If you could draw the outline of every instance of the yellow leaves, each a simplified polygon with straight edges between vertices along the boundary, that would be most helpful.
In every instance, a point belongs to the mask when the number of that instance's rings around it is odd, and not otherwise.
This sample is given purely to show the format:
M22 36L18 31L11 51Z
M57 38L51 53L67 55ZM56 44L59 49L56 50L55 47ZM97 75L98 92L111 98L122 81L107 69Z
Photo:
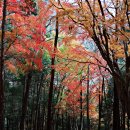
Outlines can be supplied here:
M69 45L73 42L70 42L76 37L69 35L68 36L64 36L66 37L61 41L64 43L68 46Z
M124 46L122 43L121 45L117 39L116 41L116 37L112 36L114 37L111 37L110 41L109 39L109 48L113 53L115 58L124 58L125 57Z
M79 46L79 41L77 41L73 39L70 41L71 46L76 47L78 44Z
M92 27L87 25L89 24L85 24L84 26L87 31L91 37L93 34L93 30L90 28Z
M82 60L82 61L86 59L84 56L83 52L82 54L83 50L82 48L79 44L78 46L78 42L73 40L71 41L73 42L67 42L69 43L65 46L67 46L66 50L63 55L65 57L63 58L71 59L75 60L74 59L79 61Z
M115 56L117 58L124 58L125 56L125 54L123 53L116 53Z
M112 49L115 55L114 54L115 58L124 58L125 56L124 50L124 46L123 45L119 45L113 44L112 46L111 44L111 49Z

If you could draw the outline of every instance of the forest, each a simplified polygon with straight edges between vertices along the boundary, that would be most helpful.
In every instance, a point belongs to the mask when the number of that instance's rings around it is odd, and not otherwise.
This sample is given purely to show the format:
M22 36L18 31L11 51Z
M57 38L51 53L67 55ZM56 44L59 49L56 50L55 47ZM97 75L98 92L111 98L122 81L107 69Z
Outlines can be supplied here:
M130 0L0 0L0 130L130 130Z

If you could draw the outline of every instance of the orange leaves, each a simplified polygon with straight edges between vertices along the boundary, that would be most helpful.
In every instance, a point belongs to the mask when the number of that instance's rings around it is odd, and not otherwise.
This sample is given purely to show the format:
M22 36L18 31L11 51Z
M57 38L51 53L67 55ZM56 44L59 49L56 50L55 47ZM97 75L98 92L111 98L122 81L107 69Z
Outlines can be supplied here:
M66 40L67 43L63 46L65 46L64 51L60 52L59 50L59 53L57 55L62 58L63 56L65 59L69 59L70 61L73 60L71 61L75 60L79 60L77 61L83 60L81 61L85 61L88 59L84 56L88 54L87 52L81 44L80 46L80 43L78 41L74 40L70 40L67 42Z
M118 11L116 8L117 1L107 2L102 3L103 12L103 16L100 7L100 6L98 1L94 1L92 0L88 1L89 4L86 3L88 2L76 0L74 5L71 1L67 3L64 1L60 1L60 5L58 2L51 0L52 5L54 5L54 7L59 7L55 9L58 11L61 27L63 29L62 31L66 33L71 34L71 32L76 35L77 34L73 32L77 29L77 33L81 33L80 27L81 28L87 33L84 34L87 34L87 38L89 37L93 38L94 34L95 35L101 40L99 44L105 44L103 45L99 45L104 47L105 48L108 39L108 42L110 39L111 44L108 48L111 54L111 50L112 52L112 57L119 58L123 58L126 56L124 55L126 50L123 48L123 44L129 44L129 36L130 38L128 17L126 14L128 10L125 2L123 1L119 1L118 4L120 4L120 8ZM66 43L71 40L71 35L62 41ZM103 29L107 30L105 36L104 33ZM71 27L72 31L69 30L69 26ZM105 40L106 36L107 40ZM65 26L63 25L68 24ZM129 9L129 4L128 7Z
M124 58L125 57L124 50L124 46L122 45L113 45L112 47L115 54L115 57L118 58Z
M13 41L15 41L17 33L17 30L14 29L12 32L8 31L5 32L5 38L8 39L9 44Z
M112 37L109 43L110 49L113 51L115 58L119 59L117 58L124 58L125 56L125 51L124 53L125 49L124 51L124 45L119 43L120 42L115 39L113 38Z
M56 56L58 59L58 61L56 65L54 66L56 70L59 74L62 77L66 76L66 77L62 82L63 87L64 85L64 97L56 106L56 108L59 108L61 113L67 110L71 116L79 116L80 110L81 100L82 98L82 106L83 108L85 107L86 103L86 98L87 84L88 86L87 81L90 80L90 93L89 97L91 102L90 103L90 114L97 114L96 112L96 108L98 104L97 101L97 99L100 93L98 92L97 88L98 88L100 84L98 84L99 80L102 76L102 75L106 76L108 72L103 68L103 69L98 66L106 66L106 62L104 61L100 55L100 53L96 53L89 51L77 40L78 41L71 39L73 40L66 40L66 43L61 45L58 49ZM90 66L89 73L89 78L87 73L88 68L88 64ZM85 113L84 108L83 110L82 110L85 115ZM82 97L81 94L81 90L82 92ZM82 79L82 84L81 82ZM103 75L102 73L103 71Z
M17 70L16 71L16 66L10 62L6 62L5 64L10 71L15 74L16 74Z

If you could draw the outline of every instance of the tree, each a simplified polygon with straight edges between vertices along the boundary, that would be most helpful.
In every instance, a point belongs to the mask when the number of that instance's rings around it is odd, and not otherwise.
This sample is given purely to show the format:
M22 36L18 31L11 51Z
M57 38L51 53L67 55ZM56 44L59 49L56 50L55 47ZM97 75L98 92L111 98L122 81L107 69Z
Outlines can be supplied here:
M4 0L3 5L3 13L1 29L2 29L1 36L1 44L0 49L1 47L0 56L0 96L1 94L0 99L0 129L3 130L4 128L4 75L3 77L4 69L4 47L5 33L5 27L6 13L6 0Z
M52 111L52 105L53 91L54 79L55 73L55 69L53 68L55 64L55 54L57 50L58 38L58 33L59 35L58 29L59 27L58 18L56 15L56 19L55 32L55 37L54 44L53 55L51 61L51 66L52 68L51 73L51 77L49 91L48 104L48 108L47 123L47 130L51 130L52 128L51 127L53 126L51 126L53 118Z
M129 58L129 31L126 30L129 30L129 15L128 11L129 7L130 6L128 1L113 1L109 3L110 2L101 2L100 0L94 1L90 0L92 1L85 0L87 1L78 2L77 0L77 4L62 2L59 4L53 1L51 1L53 5L58 8L61 13L65 16L72 20L75 23L83 28L91 39L93 40L98 48L103 58L107 63L111 71L112 76L113 76L118 87L117 89L118 97L119 97L123 107L125 105L124 109L130 119L130 115L129 96L129 81L128 74L129 62L128 64ZM122 74L120 68L119 62L118 62L120 58L124 58L126 62L124 64L126 67L126 71L125 78L122 78ZM113 10L109 10L112 6ZM120 12L122 12L122 15L120 15ZM111 6L108 5L111 4Z
M48 18L50 12L47 13L47 8L42 8L44 7L45 7L45 2L39 1L38 2L39 7L43 6L39 8L39 12L37 16L34 16L31 14L36 13L35 7L36 7L34 2L32 1L21 1L21 4L17 1L10 1L6 2L6 0L0 3L3 3L3 14L1 14L3 17L2 21L1 42L1 58L0 56L1 63L0 61L1 68L0 66L1 77L0 82L1 80L1 88L0 86L1 91L0 91L2 96L1 97L0 102L1 100L0 119L0 125L2 130L3 130L4 122L4 93L3 78L4 66L10 70L14 73L19 75L20 73L24 73L27 78L25 85L25 89L26 89L24 96L23 94L22 116L20 128L21 130L24 129L24 119L26 114L28 98L29 96L29 92L31 77L31 70L37 70L41 71L43 66L42 63L43 48L45 47L47 48L48 47L49 48L45 42L45 25ZM45 14L44 13L46 13L46 14L46 18L45 19ZM41 25L41 20L42 22L43 25ZM43 16L44 14L44 18L43 20ZM36 20L35 22L32 20ZM44 10L45 12L42 11Z
M0 2L4 5L0 7L1 13L1 23L2 25L0 33L1 37L1 43L0 72L1 80L0 93L2 94L0 102L3 104L3 98L5 101L5 106L0 106L0 116L2 117L0 121L1 128L2 130L4 126L7 130L11 129L15 130L20 129L37 130L48 129L46 130L57 129L99 129L111 129L113 124L113 129L125 129L127 120L127 127L129 130L129 78L129 52L130 54L129 47L129 8L130 4L127 0L123 1L121 0L103 1L99 0L71 1L54 1L44 2L40 0L36 1L32 0L22 0L18 1L14 0L8 0L6 3ZM5 114L2 112L5 108Z

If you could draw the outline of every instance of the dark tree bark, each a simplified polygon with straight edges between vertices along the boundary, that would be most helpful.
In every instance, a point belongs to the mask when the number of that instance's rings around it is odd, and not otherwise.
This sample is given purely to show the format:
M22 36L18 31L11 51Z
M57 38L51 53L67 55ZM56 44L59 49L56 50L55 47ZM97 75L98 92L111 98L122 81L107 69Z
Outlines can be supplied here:
M42 84L44 75L42 73L40 80L39 89L38 87L37 96L37 102L36 111L38 111L37 114L37 130L41 130L41 126L42 128L41 123L42 125L41 116L41 111L40 113L41 109L41 105L40 102L41 92ZM44 94L44 96L45 96L45 95Z
M102 114L101 116L102 112L101 114L102 111L102 107L103 97L104 83L104 79L103 77L102 83L102 87L101 89L99 85L99 117L98 130L102 129L101 128L101 118ZM102 96L101 94L102 92Z
M40 112L40 108L41 108L39 103L38 110L37 123L37 130L40 130L41 128L41 123Z
M128 130L130 130L129 119L127 117L127 126Z
M125 116L125 108L126 107L122 106L122 116L121 114L122 118L121 130L125 130L125 119L126 121Z
M52 128L52 122L53 118L52 111L52 106L53 92L53 86L54 82L55 70L56 69L52 68L51 73L51 78L49 90L48 105L47 121L47 130L51 130ZM56 17L56 25L55 34L56 32L55 36L54 47L53 56L51 60L51 66L53 67L55 64L55 54L57 49L58 37L58 17Z
M130 56L126 57L126 87L123 89L126 89L127 95L127 105L128 107L126 109L129 120L130 118Z
M62 113L62 130L64 130L64 115Z
M79 130L82 130L82 124L83 120L82 107L82 101L83 103L82 98L82 90L81 88L80 94L81 98L80 96L80 119Z
M55 120L54 118L55 122L55 126L54 129L58 130L59 124L59 113L58 115L59 111L58 109L57 115L55 112Z
M83 110L82 105L83 101L82 100L82 89L81 87L80 94L80 119L79 130L82 130L83 124L83 115L82 108ZM80 81L80 85L82 85L82 78Z
M114 88L113 93L114 91L114 96L113 109L113 130L120 130L120 115L119 104L119 100L117 91L117 87L114 81Z
M4 44L5 30L6 16L6 8L7 4L6 6L6 0L4 0L3 3L3 10L2 25L1 27L2 31L1 37L0 52L0 130L4 130L4 83L3 85L4 79L3 73L4 67L4 53L3 55L4 51Z
M109 70L113 77L117 79L120 83L116 83L117 85L119 84L117 91L118 95L119 98L122 105L123 106L125 106L125 112L127 112L129 120L130 118L130 88L128 84L127 85L128 80L125 81L122 77L122 75L119 66L117 62L115 62L115 59L110 57L110 55L109 51L110 51L108 46L109 42L108 42L109 37L107 28L106 27L104 23L102 26L103 27L98 26L98 30L100 33L100 34L95 30L97 19L95 15L95 12L93 12L93 8L88 0L86 0L87 3L90 11L93 17L93 21L92 26L93 34L92 38L97 46L103 58L107 63L110 69L111 70ZM101 13L104 20L105 20L105 15L101 0L98 0L99 5L100 9L100 13ZM119 15L120 12L119 11L121 10L117 10L120 8L117 8L119 4L119 1L116 1L115 12ZM126 65L127 63L127 54L126 56ZM125 51L125 55L126 54L129 52ZM116 32L117 31L119 30L115 28ZM130 70L128 66L127 68ZM126 2L127 4L129 3L127 2ZM130 74L129 72L128 76ZM121 3L124 4L126 3ZM125 44L127 44L126 42ZM128 49L128 46L127 47ZM127 77L127 74L126 75Z
M88 68L88 73L87 86L87 129L90 130L90 123L89 110L89 73L90 75L89 70L89 65Z
M23 95L22 108L22 112L20 124L20 130L24 130L24 123L26 115L28 102L29 95L29 91L31 82L32 74L31 72L28 72L27 76L26 74L26 79L24 89Z
M40 103L39 105L40 96L41 88L41 83L39 84L37 84L37 97L36 102L35 113L35 117L33 129L36 130L37 130L37 126L38 128L37 124L40 123L38 121L38 117L39 107Z
M68 114L67 124L66 128L68 129L66 130L71 130L71 119L69 115Z

